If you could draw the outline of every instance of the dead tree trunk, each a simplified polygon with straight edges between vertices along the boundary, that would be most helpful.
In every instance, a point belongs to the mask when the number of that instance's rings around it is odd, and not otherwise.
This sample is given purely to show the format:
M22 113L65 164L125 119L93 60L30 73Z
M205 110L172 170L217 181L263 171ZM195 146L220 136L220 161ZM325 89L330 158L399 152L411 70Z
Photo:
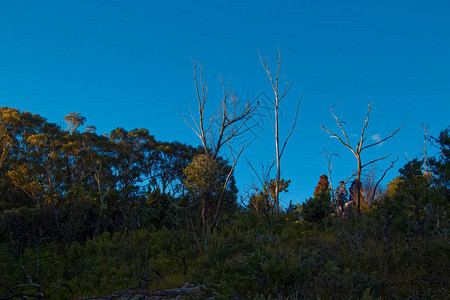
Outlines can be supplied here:
M281 101L286 97L290 90L292 86L293 82L288 83L286 80L284 88L282 92L280 92L279 87L279 80L281 73L281 57L280 52L278 49L277 62L277 67L276 71L275 78L271 74L268 62L263 60L260 54L259 56L260 60L264 67L264 68L268 75L274 94L274 121L273 126L275 138L276 158L277 172L276 176L275 197L274 205L275 207L275 214L279 214L280 210L279 196L280 192L281 168L281 158L285 149L287 143L295 128L298 116L299 107L302 100L302 96L298 101L295 117L292 127L290 132L284 141L283 145L280 150L279 120L279 106Z

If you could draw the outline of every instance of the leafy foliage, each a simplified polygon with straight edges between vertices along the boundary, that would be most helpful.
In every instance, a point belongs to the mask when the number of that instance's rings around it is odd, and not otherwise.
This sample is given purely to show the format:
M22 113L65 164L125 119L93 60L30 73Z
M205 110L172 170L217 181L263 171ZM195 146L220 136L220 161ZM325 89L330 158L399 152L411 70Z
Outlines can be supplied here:
M316 188L314 193L314 197L310 198L303 203L302 211L302 215L305 220L311 222L320 222L331 214L331 197L329 184L327 175L322 175Z
M259 190L254 194L250 197L248 207L254 210L260 214L270 215L275 213L276 186L276 179L272 179L268 182L265 182L262 190ZM282 178L279 183L279 193L288 192L288 188L291 181L290 179L286 180Z

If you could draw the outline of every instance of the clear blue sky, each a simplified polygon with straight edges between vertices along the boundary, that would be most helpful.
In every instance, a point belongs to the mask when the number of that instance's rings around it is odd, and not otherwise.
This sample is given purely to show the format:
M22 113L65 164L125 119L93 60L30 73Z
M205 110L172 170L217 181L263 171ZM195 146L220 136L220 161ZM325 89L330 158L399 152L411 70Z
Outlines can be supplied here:
M242 100L255 98L260 92L271 93L269 82L258 58L257 50L268 57L274 67L277 47L282 53L282 73L295 84L282 107L282 133L288 134L297 99L304 93L297 128L287 148L282 164L283 177L292 179L290 191L283 199L299 202L312 195L320 175L327 172L326 161L319 152L323 147L341 154L335 161L333 184L350 174L356 163L346 148L319 129L322 124L333 130L337 130L329 111L330 106L340 100L335 112L345 120L348 133L358 135L363 124L368 103L374 101L368 133L368 138L387 135L405 120L406 125L394 139L380 146L368 149L364 160L390 153L398 154L402 157L388 177L392 178L405 162L406 152L412 158L421 154L422 124L428 124L432 136L449 125L450 92L450 1L228 1L16 1L0 2L0 104L39 114L63 126L63 117L70 112L79 112L87 118L87 124L96 126L99 135L120 126L129 129L147 127L158 140L179 141L195 145L199 143L194 133L184 124L180 112L188 113L188 105L195 106L192 60L198 58L204 67L210 90L209 105L213 111L220 101L219 74L232 83L233 89ZM254 135L256 139L243 155L255 165L271 159L274 151L272 127L262 118ZM242 193L251 182L251 171L243 159L238 166L236 177Z

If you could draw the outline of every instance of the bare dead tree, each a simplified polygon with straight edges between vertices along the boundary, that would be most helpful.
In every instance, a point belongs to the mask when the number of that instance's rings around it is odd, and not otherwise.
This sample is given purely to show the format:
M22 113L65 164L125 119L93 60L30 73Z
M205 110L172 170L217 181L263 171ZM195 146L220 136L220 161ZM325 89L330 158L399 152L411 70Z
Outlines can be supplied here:
M196 94L198 105L198 117L195 118L191 108L190 115L192 120L192 124L183 116L186 123L196 134L200 139L206 155L208 155L215 159L218 155L222 147L234 139L243 134L252 128L252 126L245 126L252 117L256 111L257 106L254 106L249 102L242 104L237 96L231 92L231 88L226 86L222 76L220 79L223 93L220 106L218 109L218 113L212 116L209 121L205 121L206 115L206 106L208 94L208 86L203 77L203 68L197 61L193 64L194 70L194 78Z
M250 102L245 103L241 103L238 97L231 91L231 87L226 85L222 77L220 77L222 88L222 96L221 103L216 112L207 122L206 119L206 106L208 98L208 86L206 81L203 76L203 68L197 60L193 65L194 71L194 79L196 95L198 107L198 117L196 118L191 108L190 109L191 123L183 116L185 122L195 133L200 139L206 155L216 160L224 144L229 146L229 153L232 163L215 204L216 207L210 229L212 233L217 224L220 219L222 202L225 192L236 165L245 147L245 143L237 154L234 154L231 145L236 138L243 135L253 127L247 124L257 110L257 106L253 106Z
M361 194L359 186L361 183L361 178L362 170L366 167L378 161L388 158L391 154L373 160L367 163L363 164L361 159L361 155L362 151L371 147L378 145L391 138L395 136L404 125L405 121L401 126L395 130L388 136L373 143L366 145L363 143L368 139L365 136L365 131L369 123L369 118L372 102L368 104L368 109L364 125L361 132L360 139L357 143L356 147L354 149L350 144L349 138L343 127L344 121L340 121L338 117L334 113L333 109L337 104L333 105L330 110L333 117L335 118L337 126L339 127L343 135L343 138L337 134L332 132L327 129L322 125L321 127L324 131L328 133L333 137L337 138L341 143L351 151L357 160L356 184L358 184L357 195L357 210L359 214L361 211L360 205L361 199Z
M274 130L275 138L276 157L277 171L276 177L275 198L275 213L279 215L280 209L279 197L280 191L281 169L281 159L288 141L292 134L295 128L298 117L298 113L301 101L302 101L303 95L298 101L297 107L293 124L289 133L285 139L280 150L279 122L279 106L281 102L288 94L294 82L288 82L284 77L285 83L284 88L281 90L279 87L279 81L281 74L281 55L278 49L277 56L277 65L275 78L270 71L268 60L264 61L259 53L260 60L264 68L268 75L274 94L274 120L272 124Z

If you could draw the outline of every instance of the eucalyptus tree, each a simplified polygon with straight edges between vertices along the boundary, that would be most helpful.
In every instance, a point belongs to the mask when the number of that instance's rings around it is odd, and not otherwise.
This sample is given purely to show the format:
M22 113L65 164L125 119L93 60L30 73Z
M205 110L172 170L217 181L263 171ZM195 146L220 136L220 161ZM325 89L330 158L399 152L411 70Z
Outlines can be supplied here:
M117 188L124 200L128 199L133 196L138 196L142 192L141 187L146 176L145 176L149 171L149 164L152 164L151 156L153 155L153 150L155 146L155 142L154 137L149 134L148 130L144 129L136 129L131 131L127 131L122 128L117 128L111 132L109 138L115 150L113 165L114 176L116 177Z
M180 197L183 193L183 184L184 176L183 171L197 154L201 153L201 149L177 142L158 142L156 148L155 155L153 159L153 164L148 166L150 170L147 174L152 175L152 189L154 190L158 189L163 195L167 194L174 197Z
M72 112L67 115L64 118L66 122L68 127L67 130L71 134L75 133L80 126L83 126L86 121L86 118L79 113Z
M249 199L248 208L252 209L258 214L262 214L268 216L273 215L276 210L275 202L276 200L276 179L272 179L270 180L266 180L262 183L264 188L260 189L254 186L255 193L250 196ZM288 188L291 181L289 180L280 179L278 192L288 192Z
M8 133L6 126L5 126L1 124L0 127L0 168L1 168L7 157L9 153L11 146L11 139Z
M23 191L34 204L40 207L46 202L50 203L55 201L60 191L61 186L57 177L58 167L55 162L53 154L57 151L57 145L53 142L61 136L61 132L59 127L52 123L48 123L45 118L26 112L21 112L16 109L5 107L1 109L1 123L7 129L9 136L11 153L6 172L8 178L15 187Z
M219 158L214 159L210 156L205 154L199 154L193 158L192 162L184 169L185 181L185 186L192 196L191 200L191 204L199 213L200 225L202 232L202 238L205 234L207 229L213 233L219 219L219 214L223 214L227 212L233 212L236 207L236 197L235 195L237 191L234 179L229 177L231 166L227 166L226 162ZM216 201L220 199L223 201Z

